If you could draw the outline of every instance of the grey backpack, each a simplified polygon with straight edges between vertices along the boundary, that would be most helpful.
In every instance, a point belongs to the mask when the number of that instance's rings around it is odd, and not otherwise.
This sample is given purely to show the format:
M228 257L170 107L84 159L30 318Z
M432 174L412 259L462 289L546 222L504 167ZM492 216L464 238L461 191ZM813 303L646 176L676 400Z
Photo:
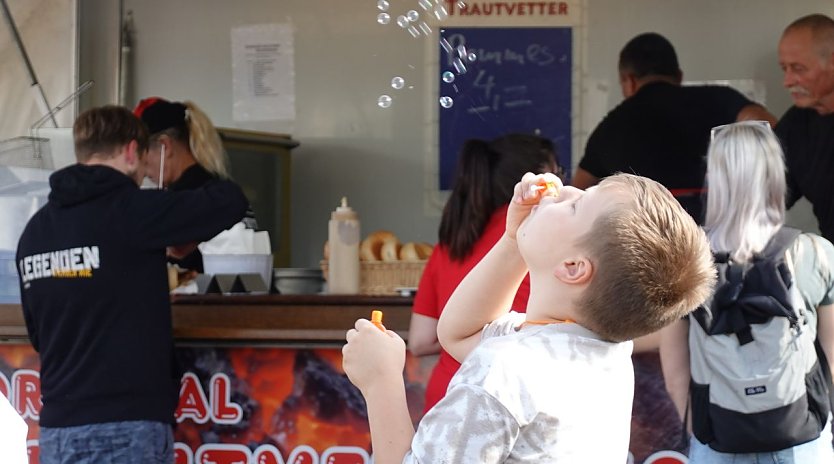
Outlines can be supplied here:
M818 437L826 422L830 409L829 396L830 374L823 352L815 341L816 329L810 326L802 298L793 279L793 258L787 251L799 234L799 230L783 227L771 240L764 250L747 263L734 263L725 252L715 254L718 282L713 298L690 315L689 341L691 369L690 399L693 431L698 440L717 451L729 453L747 453L776 451L810 441Z

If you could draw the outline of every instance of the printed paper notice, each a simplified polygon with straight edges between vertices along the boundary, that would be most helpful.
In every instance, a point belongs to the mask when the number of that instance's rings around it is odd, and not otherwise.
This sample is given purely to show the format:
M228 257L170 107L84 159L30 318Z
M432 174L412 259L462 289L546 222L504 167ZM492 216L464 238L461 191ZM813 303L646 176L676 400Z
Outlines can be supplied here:
M264 24L233 28L231 32L233 79L233 117L236 122L252 121L295 120L294 52L292 29L289 24Z

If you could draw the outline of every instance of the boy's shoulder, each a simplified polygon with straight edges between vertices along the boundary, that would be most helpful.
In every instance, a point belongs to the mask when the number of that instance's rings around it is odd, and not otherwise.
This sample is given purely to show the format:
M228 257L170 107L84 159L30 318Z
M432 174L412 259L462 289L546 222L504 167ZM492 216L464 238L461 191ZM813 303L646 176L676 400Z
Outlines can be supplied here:
M485 325L481 334L481 339L484 340L495 337L499 337L516 333L525 321L526 314L511 311L495 320Z

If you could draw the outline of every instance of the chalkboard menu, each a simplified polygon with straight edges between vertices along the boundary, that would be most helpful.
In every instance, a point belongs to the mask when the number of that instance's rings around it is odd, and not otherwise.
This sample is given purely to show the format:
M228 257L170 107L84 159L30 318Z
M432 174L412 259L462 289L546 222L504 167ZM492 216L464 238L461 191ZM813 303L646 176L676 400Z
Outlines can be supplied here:
M491 139L510 132L533 133L551 139L556 145L560 163L566 169L570 168L571 150L572 53L572 28L521 27L491 28L447 28L442 30L439 47L439 189L448 191L453 185L459 150L465 140L472 138Z

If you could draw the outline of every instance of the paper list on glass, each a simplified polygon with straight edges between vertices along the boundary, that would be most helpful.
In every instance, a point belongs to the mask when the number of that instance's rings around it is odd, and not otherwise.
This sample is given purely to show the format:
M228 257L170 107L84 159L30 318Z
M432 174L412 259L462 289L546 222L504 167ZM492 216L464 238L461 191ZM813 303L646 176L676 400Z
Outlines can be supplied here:
M233 80L233 120L238 121L295 120L294 58L294 47L292 29L289 24L263 24L238 27L231 29Z

